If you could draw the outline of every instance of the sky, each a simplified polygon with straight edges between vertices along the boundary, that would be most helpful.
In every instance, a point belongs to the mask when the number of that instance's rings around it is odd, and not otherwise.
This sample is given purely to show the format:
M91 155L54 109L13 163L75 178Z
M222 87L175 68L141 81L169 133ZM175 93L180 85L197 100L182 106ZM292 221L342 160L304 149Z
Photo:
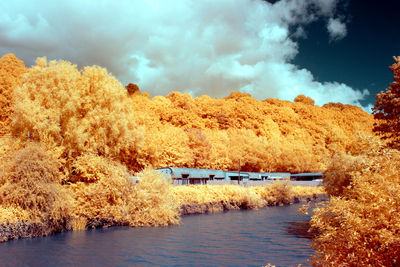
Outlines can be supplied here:
M333 0L282 0L276 1L254 0L171 0L113 1L109 0L89 1L78 0L56 1L0 0L0 56L12 52L29 66L35 63L35 58L45 56L50 60L67 60L81 67L89 65L99 65L108 69L122 84L135 83L143 90L153 95L166 95L172 91L179 91L197 96L205 94L215 97L224 97L235 91L249 93L258 99L275 98L292 101L297 95L302 94L313 98L317 105L333 102L357 105L368 111L375 103L374 95L385 89L394 78L388 67L394 62L392 56L400 55L400 35L396 33L400 26L396 16L400 6L399 1Z

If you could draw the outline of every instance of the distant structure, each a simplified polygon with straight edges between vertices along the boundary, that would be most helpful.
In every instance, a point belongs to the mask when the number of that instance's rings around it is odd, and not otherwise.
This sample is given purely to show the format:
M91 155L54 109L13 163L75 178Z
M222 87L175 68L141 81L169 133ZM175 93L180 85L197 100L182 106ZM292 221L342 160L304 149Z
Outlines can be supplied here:
M214 181L238 181L238 179L243 182L252 181L282 180L291 180L291 173L282 173L278 172L272 173L268 172L240 172L240 177L238 171L227 171L207 169L182 168L176 167L166 167L164 168L155 169L158 171L165 174L173 180L175 185L202 184L206 184L213 180L212 184L215 184Z
M321 173L299 173L297 174L291 174L290 176L290 180L295 181L309 181L318 180L322 180L323 176L323 174Z

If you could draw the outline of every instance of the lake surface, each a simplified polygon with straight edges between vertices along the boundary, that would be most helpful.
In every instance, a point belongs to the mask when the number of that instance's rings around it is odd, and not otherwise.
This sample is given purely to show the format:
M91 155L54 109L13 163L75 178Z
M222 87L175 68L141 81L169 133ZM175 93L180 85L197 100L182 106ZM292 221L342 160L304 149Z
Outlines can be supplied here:
M272 207L260 210L238 211L231 211L223 213L184 216L181 225L165 227L148 227L144 228L114 227L107 229L97 229L85 231L75 231L62 233L47 237L11 241L4 243L0 243L0 266L53 266L57 265L112 266L186 266L190 265L203 266L262 266L270 263L279 266L296 266L300 264L308 266L307 260L314 251L310 248L311 240L299 237L293 227L309 219L309 216L297 213L302 204L295 204L290 206L278 207Z

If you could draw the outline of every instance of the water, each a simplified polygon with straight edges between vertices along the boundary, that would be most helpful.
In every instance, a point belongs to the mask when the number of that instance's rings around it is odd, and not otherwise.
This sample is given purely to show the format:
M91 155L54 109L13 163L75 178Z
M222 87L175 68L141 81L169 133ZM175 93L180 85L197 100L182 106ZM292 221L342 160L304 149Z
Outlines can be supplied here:
M300 264L307 266L307 260L314 250L310 249L311 239L301 238L302 234L297 234L295 225L305 225L301 222L307 221L310 217L298 213L301 204L296 204L291 206L275 207L254 211L232 211L217 214L184 216L179 226L144 228L114 227L107 229L98 229L86 231L75 231L62 233L47 237L11 241L0 244L0 265L13 266L79 265L92 266L146 266L150 265L163 266L186 266L190 265L205 266L262 266L270 263L279 266L296 266Z

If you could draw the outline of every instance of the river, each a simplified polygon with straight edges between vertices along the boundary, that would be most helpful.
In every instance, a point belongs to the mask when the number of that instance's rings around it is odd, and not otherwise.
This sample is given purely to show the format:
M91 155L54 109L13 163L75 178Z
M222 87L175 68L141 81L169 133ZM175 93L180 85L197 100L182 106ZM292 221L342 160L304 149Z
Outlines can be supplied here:
M314 251L310 248L311 240L299 237L302 233L295 233L293 227L309 219L309 216L297 213L302 204L296 204L288 206L267 208L259 210L231 211L222 213L184 216L181 225L165 227L150 227L140 228L118 227L61 233L46 237L10 241L5 243L0 243L0 266L53 266L57 265L112 266L186 266L190 265L205 266L262 266L270 263L279 266L296 266L300 264L308 266L307 260Z

